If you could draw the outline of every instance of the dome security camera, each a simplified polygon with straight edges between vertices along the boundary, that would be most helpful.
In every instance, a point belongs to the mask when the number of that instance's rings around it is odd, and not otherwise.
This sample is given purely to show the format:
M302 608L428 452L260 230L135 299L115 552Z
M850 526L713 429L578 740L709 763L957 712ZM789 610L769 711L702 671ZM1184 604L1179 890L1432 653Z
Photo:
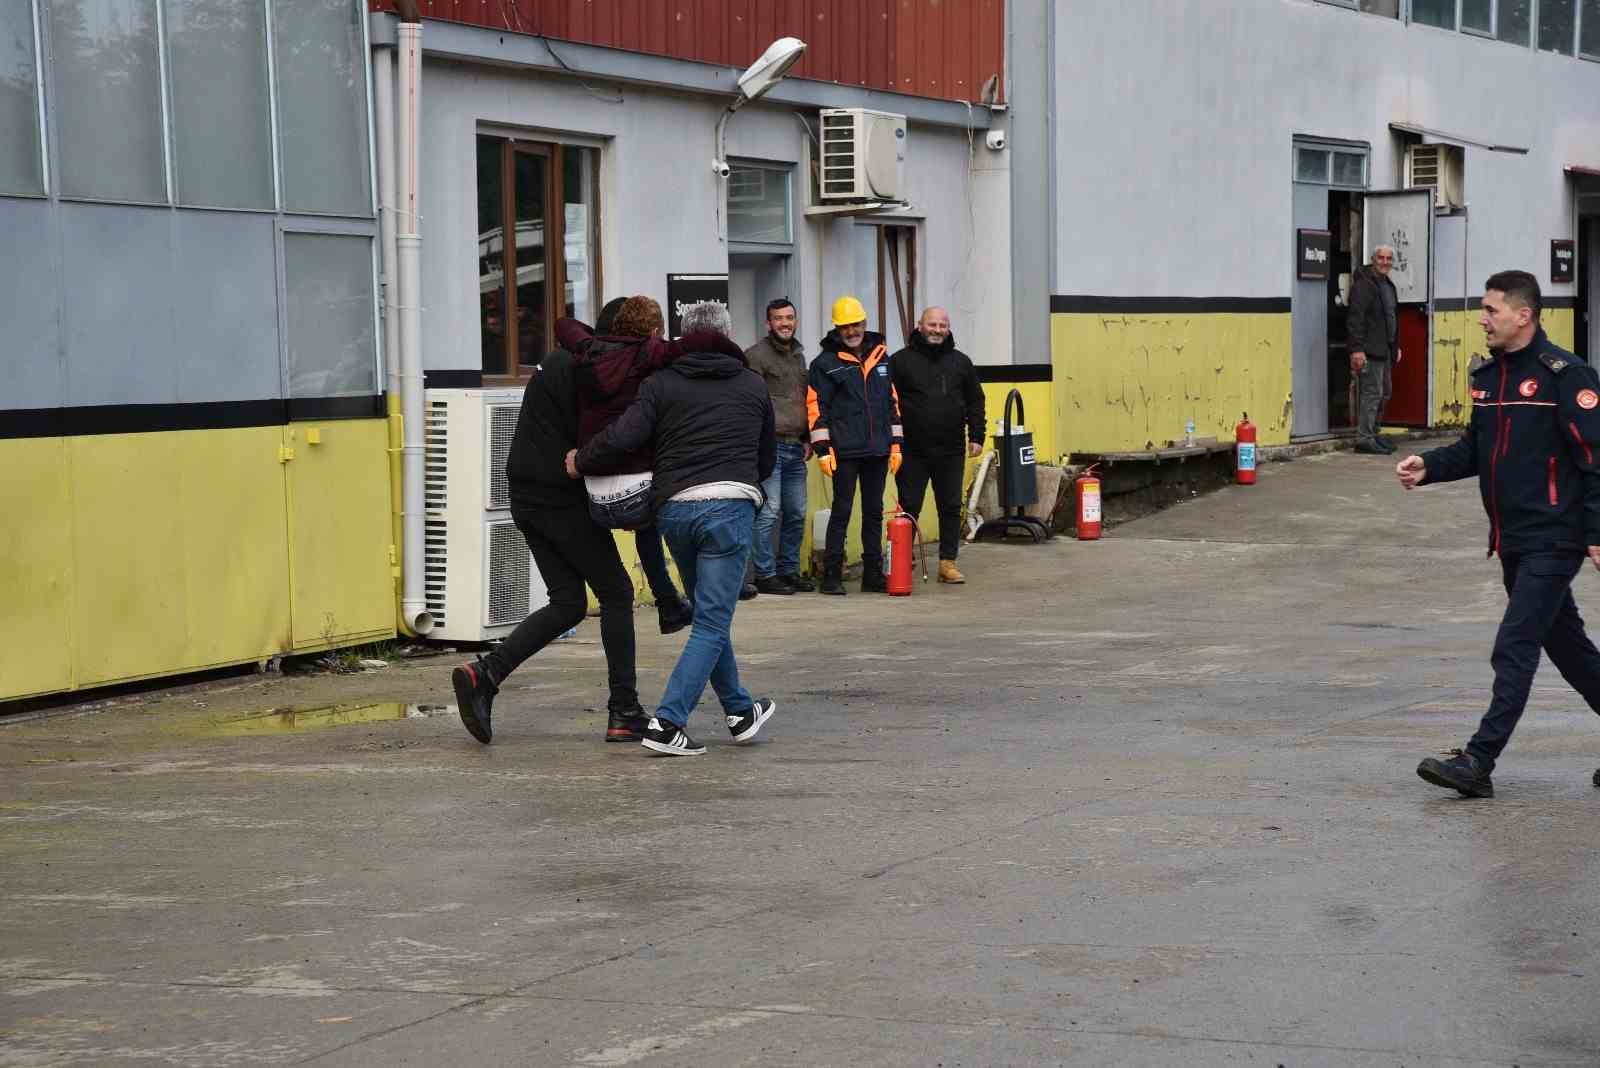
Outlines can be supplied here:
M999 151L1004 150L1007 146L1007 140L1006 133L1002 130L991 130L986 133L985 142L987 148L994 151Z
M719 177L726 178L731 174L731 166L724 160L717 159L713 161L712 165L714 173Z

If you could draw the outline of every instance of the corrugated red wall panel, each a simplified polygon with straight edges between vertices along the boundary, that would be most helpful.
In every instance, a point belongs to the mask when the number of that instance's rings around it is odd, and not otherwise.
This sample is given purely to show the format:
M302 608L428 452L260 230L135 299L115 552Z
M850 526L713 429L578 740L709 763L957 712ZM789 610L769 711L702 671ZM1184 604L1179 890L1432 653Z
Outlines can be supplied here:
M780 36L798 36L809 45L793 76L954 100L977 100L987 79L1004 72L1004 0L419 0L423 17L738 67L749 65L766 45ZM394 11L394 0L367 0L373 11Z

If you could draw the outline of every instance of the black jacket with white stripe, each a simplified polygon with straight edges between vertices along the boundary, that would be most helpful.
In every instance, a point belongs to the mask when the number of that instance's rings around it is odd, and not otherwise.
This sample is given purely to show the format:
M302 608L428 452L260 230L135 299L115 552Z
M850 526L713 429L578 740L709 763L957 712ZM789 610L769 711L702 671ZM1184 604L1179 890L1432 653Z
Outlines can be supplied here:
M1489 551L1510 554L1546 551L1578 551L1600 542L1600 377L1591 367L1549 341L1541 328L1527 347L1514 352L1497 352L1471 375L1472 414L1466 431L1455 443L1423 454L1426 471L1421 484L1434 484L1477 475L1484 506L1490 520Z

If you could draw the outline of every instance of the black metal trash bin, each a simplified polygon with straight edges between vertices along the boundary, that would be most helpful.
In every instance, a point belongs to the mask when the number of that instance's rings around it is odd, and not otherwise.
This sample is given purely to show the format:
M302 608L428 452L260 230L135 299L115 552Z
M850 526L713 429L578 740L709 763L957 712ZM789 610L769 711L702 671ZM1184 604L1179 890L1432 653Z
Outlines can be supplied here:
M1026 535L1036 543L1044 541L1051 537L1049 527L1041 521L1024 513L1024 507L1037 501L1036 457L1032 434L1013 432L1025 419L1021 392L1013 388L1008 394L1004 408L1001 434L994 437L994 446L1000 461L999 498L1002 516L983 522L976 535L979 540L991 537L1002 539L1012 534ZM1017 414L1016 423L1012 419L1013 403Z

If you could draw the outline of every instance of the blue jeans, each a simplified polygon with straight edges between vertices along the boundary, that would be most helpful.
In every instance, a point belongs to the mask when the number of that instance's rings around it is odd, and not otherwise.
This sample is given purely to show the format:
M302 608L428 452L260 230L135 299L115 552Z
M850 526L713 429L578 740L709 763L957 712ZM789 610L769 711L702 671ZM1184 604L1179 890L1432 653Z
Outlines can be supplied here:
M805 528L807 470L803 444L778 441L774 470L762 487L766 500L755 519L754 568L757 577L798 574L799 554ZM772 544L772 527L779 522L781 512L781 525L776 561Z
M726 713L746 712L754 703L748 692L741 686L731 640L731 621L744 581L745 568L751 545L755 506L748 500L712 500L708 501L668 501L657 511L656 524L676 562L694 611L692 631L668 681L656 714L659 719L683 727L697 704L709 679Z

